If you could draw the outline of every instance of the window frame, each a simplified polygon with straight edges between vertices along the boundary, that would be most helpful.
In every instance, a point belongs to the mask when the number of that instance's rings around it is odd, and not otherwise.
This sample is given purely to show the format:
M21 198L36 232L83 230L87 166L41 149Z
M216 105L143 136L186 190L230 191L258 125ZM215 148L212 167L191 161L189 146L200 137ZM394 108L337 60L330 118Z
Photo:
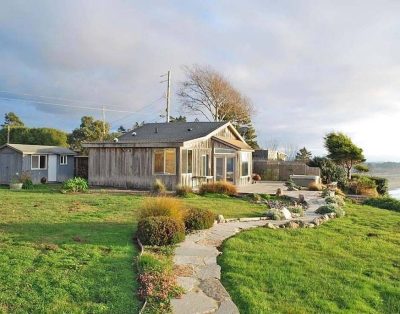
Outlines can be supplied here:
M241 166L240 173L241 177L249 177L250 175L250 166L249 168L250 162L250 156L248 152L241 152L240 161ZM243 165L246 163L247 165L247 174L243 174L243 169L244 169ZM243 156L246 156L245 161L243 157Z
M200 156L202 157L201 158L200 175L204 177L205 177L209 176L210 170L210 161L209 163L210 158L208 154L204 154Z
M152 166L153 171L153 175L176 175L177 171L176 162L176 156L177 156L175 148L157 148L153 150L153 168ZM163 172L156 172L155 169L155 160L156 152L160 152L158 151L163 151ZM174 171L176 172L172 173L166 172L167 167L167 160L166 156L168 151L174 152Z
M38 154L32 154L31 157L31 170L47 170L48 164L48 155ZM34 157L38 157L38 167L36 168L33 167L33 159ZM43 168L40 167L42 157L46 158L45 159L45 167Z
M182 152L182 174L193 174L193 150L191 149L183 149ZM184 157L185 155L186 157L186 158ZM190 154L190 159L189 157ZM190 163L190 168L189 166Z
M60 155L60 160L59 164L63 166L66 165L68 165L68 155ZM62 160L65 159L64 161Z

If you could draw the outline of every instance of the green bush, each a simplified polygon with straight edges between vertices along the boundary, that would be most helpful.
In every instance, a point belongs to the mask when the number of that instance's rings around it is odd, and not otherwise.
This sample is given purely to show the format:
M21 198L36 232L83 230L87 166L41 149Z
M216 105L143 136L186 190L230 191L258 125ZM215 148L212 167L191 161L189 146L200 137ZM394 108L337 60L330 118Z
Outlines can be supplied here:
M371 197L375 197L378 196L377 190L377 186L374 180L373 181L370 177L364 176L358 176L353 178L353 179L354 180L349 183L349 188L350 192L359 195L366 195Z
M166 188L164 184L160 179L156 179L153 184L152 189L153 192L157 194L164 194L166 192Z
M185 227L183 222L179 220L170 217L162 216L156 217L150 217L144 218L139 221L138 226L137 235L143 244L148 245L155 245L159 246L176 244L184 240L185 236Z
M177 185L176 188L176 195L182 197L186 197L193 193L193 191L192 187L188 186Z
M165 257L163 256L145 252L141 255L139 260L138 267L140 272L158 272L171 271L172 269L170 261Z
M320 215L331 213L335 213L337 217L341 217L344 216L345 213L343 209L337 205L331 203L331 204L320 206L316 211L317 214L322 214Z
M289 207L288 210L292 213L299 214L300 216L304 216L304 208L301 206L292 206L294 207Z
M228 182L224 181L218 181L216 182L206 183L201 185L199 191L200 194L203 195L207 193L211 193L229 195L229 196L236 195L237 191L236 186Z
M276 208L272 208L266 212L266 217L272 220L280 220L284 219L284 216L280 210L281 209Z
M139 218L144 218L158 216L165 216L177 219L181 221L185 210L182 201L176 198L170 197L160 196L158 197L150 197L145 199L139 209L138 214Z
M374 176L373 177L369 177L375 182L377 191L380 194L378 195L384 196L388 194L389 188L388 183L388 179L382 177L378 177Z
M364 204L367 205L379 208L391 210L400 212L400 201L393 198L387 197L382 197L380 198L371 198L364 201Z
M86 192L88 189L88 183L85 179L78 177L74 177L76 178L70 179L68 180L63 183L63 190L70 192Z
M208 210L200 209L196 208L192 208L188 210L187 211L184 217L184 221L186 230L189 231L207 229L212 227L214 223L215 217L214 213Z
M325 202L328 204L337 204L339 206L344 206L345 204L345 203L342 197L338 196L330 196L325 198Z

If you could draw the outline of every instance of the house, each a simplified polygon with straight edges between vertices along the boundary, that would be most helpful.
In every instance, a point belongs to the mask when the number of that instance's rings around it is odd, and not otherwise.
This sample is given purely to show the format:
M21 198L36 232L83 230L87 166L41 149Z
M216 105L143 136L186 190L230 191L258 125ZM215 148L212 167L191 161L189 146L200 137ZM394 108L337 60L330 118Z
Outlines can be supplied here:
M30 175L33 183L40 183L42 178L46 178L47 182L62 182L74 176L74 158L75 152L65 147L36 145L14 144L6 144L0 147L0 184L9 184L12 179L23 173Z
M170 189L174 189L178 184L195 187L206 181L229 181L236 185L243 185L251 183L252 177L252 149L244 140L230 122L176 122L172 123L149 123L142 126L121 136L113 142L101 142L87 143L83 145L88 150L89 162L88 171L90 185L109 186L140 189L147 189L151 188L155 180L159 179Z

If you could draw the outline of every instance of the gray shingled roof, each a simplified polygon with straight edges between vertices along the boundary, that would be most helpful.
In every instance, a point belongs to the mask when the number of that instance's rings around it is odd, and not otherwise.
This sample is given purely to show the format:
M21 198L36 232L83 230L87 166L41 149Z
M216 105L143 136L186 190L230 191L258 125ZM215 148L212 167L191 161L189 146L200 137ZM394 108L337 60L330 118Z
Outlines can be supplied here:
M14 144L5 144L3 147L7 146L12 148L25 154L58 154L73 155L77 154L75 152L67 148L58 146L50 146L36 145Z
M172 123L149 123L142 126L119 137L119 143L152 143L179 142L183 142L207 136L209 134L227 123L228 122L176 122ZM131 135L134 131L136 135Z

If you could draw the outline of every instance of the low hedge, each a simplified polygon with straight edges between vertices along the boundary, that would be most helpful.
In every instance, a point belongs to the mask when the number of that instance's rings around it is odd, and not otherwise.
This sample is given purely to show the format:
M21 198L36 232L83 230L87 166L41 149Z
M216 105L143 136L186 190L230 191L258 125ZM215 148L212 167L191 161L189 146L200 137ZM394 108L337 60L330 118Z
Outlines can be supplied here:
M393 198L387 197L383 197L379 198L371 198L364 201L364 204L367 205L379 208L391 210L395 211L400 212L400 201Z
M87 180L83 179L85 178L76 177L74 178L69 179L63 183L63 185L62 189L69 192L86 192L88 189L89 188Z
M214 223L215 217L214 213L208 210L201 209L195 208L190 208L192 209L188 209L184 217L184 220L186 231L190 231L197 230L207 229L212 227Z
M143 244L148 245L153 245L162 246L175 244L180 242L184 240L185 236L185 227L184 223L180 220L169 217L163 216L156 217L149 217L141 219L138 224L137 236Z

